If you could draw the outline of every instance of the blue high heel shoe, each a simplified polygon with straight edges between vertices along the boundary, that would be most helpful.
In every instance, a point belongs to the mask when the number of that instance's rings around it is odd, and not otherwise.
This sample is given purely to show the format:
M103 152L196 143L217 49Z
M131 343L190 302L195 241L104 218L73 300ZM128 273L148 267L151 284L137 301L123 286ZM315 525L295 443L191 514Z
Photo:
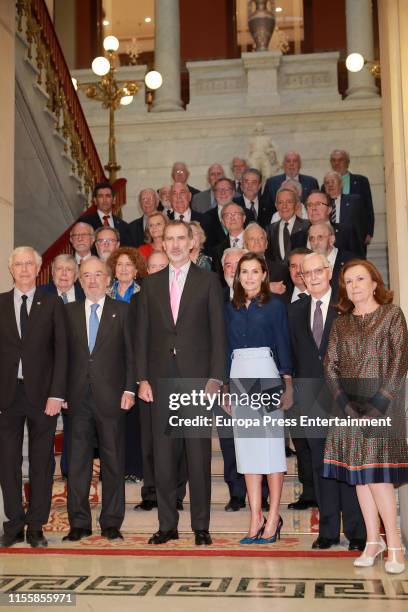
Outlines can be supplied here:
M281 529L283 525L283 520L281 516L279 516L279 518L275 534L268 538L263 538L261 533L260 536L256 542L256 543L261 544L266 544L275 543L277 539L280 540L280 535ZM262 534L265 528L265 526L262 532Z
M260 528L257 532L255 536L250 537L248 536L243 538L238 542L241 544L249 544L258 543L259 538L261 537L266 525L266 519L264 516L262 525Z

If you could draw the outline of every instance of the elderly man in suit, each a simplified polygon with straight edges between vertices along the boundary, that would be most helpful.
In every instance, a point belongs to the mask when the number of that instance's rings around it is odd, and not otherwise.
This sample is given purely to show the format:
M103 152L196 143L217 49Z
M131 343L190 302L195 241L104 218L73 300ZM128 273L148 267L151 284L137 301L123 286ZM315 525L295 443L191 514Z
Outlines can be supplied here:
M94 228L87 222L83 221L79 221L72 226L70 232L70 241L73 248L76 262L79 265L85 260L92 256L92 249L94 242Z
M212 269L223 278L223 270L221 261L223 253L227 248L244 248L244 227L246 220L245 212L241 206L235 203L231 202L223 205L221 212L221 219L222 225L226 228L227 232L221 242L212 249Z
M316 253L305 255L302 265L302 273L309 295L293 303L289 308L289 324L294 364L294 375L299 380L298 401L301 414L328 416L332 404L330 394L324 382L323 362L327 348L331 326L337 314L332 301L332 290L330 284L332 271L326 256ZM349 540L349 550L364 550L366 536L364 523L354 487L339 481L323 478L323 461L326 431L320 430L299 430L299 434L306 438L311 450L314 485L319 508L319 535L312 547L316 549L327 549L339 543L342 516L344 533Z
M335 230L329 221L310 225L308 232L308 241L313 252L326 256L332 269L332 275L330 283L332 288L333 301L337 300L338 286L338 276L344 264L355 256L350 252L338 249L335 245Z
M262 178L260 173L257 169L249 168L243 172L241 184L242 186L242 194L234 197L234 201L242 206L248 213L252 221L256 221L261 227L265 227L270 223L275 207L271 208L268 204L267 200L262 196L261 192Z
M225 176L224 170L221 164L215 163L208 167L207 178L210 188L194 195L192 202L192 209L202 214L203 214L212 209L217 207L217 199L214 191L214 187L217 181Z
M233 180L235 188L235 197L240 197L243 193L242 182L243 178L243 174L248 167L247 161L243 158L236 156L232 159L230 168L233 176Z
M104 261L107 261L111 254L115 251L120 247L120 235L119 231L115 228L107 227L100 227L95 230L95 245L97 254L100 259Z
M138 247L145 243L145 233L148 216L158 209L159 199L157 192L151 188L145 188L140 191L139 196L139 204L143 214L142 216L136 219L129 224L129 228L131 239L131 246Z
M151 403L155 470L159 523L159 529L149 540L149 544L160 544L178 538L178 513L176 507L177 475L177 461L179 445L184 444L186 454L191 502L191 525L194 532L196 545L211 544L211 537L209 533L211 478L211 436L194 437L191 431L182 429L178 432L181 437L169 435L168 404L161 379L170 379L169 385L177 392L183 380L200 379L204 381L206 393L216 393L225 378L226 350L222 292L219 280L215 274L200 268L191 262L189 254L193 244L192 229L182 221L170 221L164 232L164 248L169 258L169 267L145 278L137 305L136 346L136 371L139 384L139 398Z
M111 184L107 182L102 182L95 185L93 192L93 203L96 204L97 210L95 213L85 216L84 220L88 223L95 229L102 226L115 228L119 231L120 237L120 243L124 246L131 244L131 239L129 231L129 225L119 217L113 214L113 210L115 202L115 193Z
M0 482L3 494L4 508L7 519L3 524L4 530L0 546L7 547L24 540L24 529L27 524L26 540L33 547L45 547L48 543L42 532L43 525L47 523L51 506L54 440L57 418L66 397L67 357L66 323L63 302L55 295L36 289L36 279L41 266L41 257L32 247L15 248L9 259L9 268L14 281L14 287L11 291L0 294L0 383L2 392L0 398ZM30 492L28 507L24 508L22 501L22 449L24 428L27 422L29 437L29 470Z
M374 233L375 218L370 184L368 178L362 175L349 172L350 158L348 151L336 149L330 153L330 161L333 171L337 172L341 175L342 183L342 193L345 195L359 195L362 201L362 205L364 210L364 217L366 221L366 235L363 236L365 245L370 244Z
M310 224L309 221L302 219L296 215L297 195L293 190L285 189L280 189L277 194L276 199L276 205L281 218L280 221L271 224L267 229L267 236L269 245L267 255L274 261L278 261L287 263L290 252L295 248L306 245L306 233Z
M186 186L192 197L201 191L188 184L188 179L190 175L187 165L183 162L178 161L173 164L171 172L171 177L174 183L181 183Z
M99 520L102 535L110 540L122 538L120 531L125 511L125 486L123 477L125 458L125 415L135 402L135 380L132 337L129 321L129 304L106 297L106 290L110 282L110 274L106 263L93 256L81 266L80 279L86 299L66 306L69 347L68 406L71 420L68 469L68 512L70 532L63 540L76 541L91 535L91 512L89 502L89 493L92 474L95 430L97 435L103 481L102 509Z
M43 291L57 295L62 299L65 304L71 302L84 298L84 294L81 286L78 280L78 272L79 268L74 256L69 254L60 254L53 260L51 268L52 282L38 286Z
M190 204L192 197L192 195L187 186L181 182L176 182L171 186L170 197L173 212L172 219L179 220L189 223L191 221L197 221L203 226L203 215L190 208Z
M301 265L305 256L313 252L312 250L306 247L299 247L292 250L289 256L289 272L291 280L293 286L290 298L290 304L308 295L308 291L304 282L301 269Z
M317 180L311 176L300 174L301 162L301 155L296 151L289 151L284 155L283 164L284 173L279 175L268 178L265 184L264 193L264 197L269 209L270 209L274 212L277 193L284 181L288 179L294 179L300 183L302 187L302 193L301 198L302 202L305 202L310 192L314 189L318 189L319 187Z

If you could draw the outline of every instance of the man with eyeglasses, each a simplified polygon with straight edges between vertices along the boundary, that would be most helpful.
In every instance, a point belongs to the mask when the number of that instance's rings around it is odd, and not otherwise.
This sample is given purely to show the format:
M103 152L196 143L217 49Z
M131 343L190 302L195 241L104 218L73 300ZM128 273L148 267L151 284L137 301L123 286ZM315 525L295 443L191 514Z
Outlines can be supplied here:
M101 535L109 540L123 539L120 530L125 511L125 482L123 477L125 465L125 413L135 404L135 373L129 305L125 302L114 300L105 294L110 282L110 273L105 262L93 256L81 265L80 281L87 299L66 305L69 346L68 354L69 359L67 405L70 421L70 432L68 466L68 514L70 530L64 540L77 541L92 534L92 519L89 498L94 452L94 436L96 430L103 477L102 507L99 519Z
M235 156L231 162L231 169L233 177L233 180L235 188L235 197L242 196L243 192L242 184L243 174L248 168L247 162L245 159Z
M328 222L320 222L310 226L308 233L308 241L313 252L326 256L332 269L331 288L332 286L333 299L336 300L338 291L338 277L342 267L348 261L355 256L350 252L338 249L335 245L335 232L333 226Z
M103 261L107 261L110 255L120 247L120 236L119 231L115 228L111 228L99 227L95 232L95 245L98 257Z
M205 245L205 250L208 255L212 256L214 247L225 241L228 234L228 230L223 221L222 214L224 207L228 204L234 204L233 200L234 188L233 182L227 178L222 178L217 180L214 186L214 191L217 206L206 213L203 220L207 239ZM252 219L251 214L242 207L240 207L244 214L244 225Z
M115 205L115 192L112 186L109 182L102 182L95 185L93 192L93 204L96 205L96 212L88 215L83 219L96 230L99 226L115 228L119 231L121 246L131 246L131 239L129 231L129 225L119 217L113 213Z
M224 278L221 260L224 252L228 248L237 248L242 249L244 246L243 237L246 218L245 212L242 207L234 203L229 203L224 205L221 211L221 215L222 225L226 228L227 232L222 241L212 249L212 269L219 274L222 282Z
M333 400L325 382L323 364L332 324L337 316L337 312L333 304L330 282L332 270L325 255L313 253L305 256L302 263L302 274L309 295L293 303L289 308L289 325L294 363L294 376L297 381L298 409L300 415L330 417ZM364 550L366 536L364 523L354 487L339 481L323 478L323 463L326 432L325 428L297 427L295 437L305 437L311 452L314 484L319 510L319 537L313 542L312 549L328 549L340 542L341 517L344 532L349 541L349 550Z
M171 173L171 177L174 183L182 183L188 190L193 197L196 194L200 193L200 191L187 183L190 173L185 163L178 161L173 164Z
M143 213L142 215L129 224L129 228L131 239L131 246L138 247L145 243L145 232L147 225L147 220L149 215L158 209L159 199L157 192L151 188L145 188L140 191L139 196L139 206Z
M271 221L272 215L274 211L262 195L261 191L262 179L260 172L254 168L248 168L243 172L241 182L242 190L242 194L234 197L234 201L245 208L250 214L251 220L256 222L262 227L266 227Z
M210 188L200 192L200 193L194 195L191 205L192 209L202 214L213 209L217 208L217 201L214 189L216 182L225 176L224 170L221 164L217 163L213 163L208 169L207 176L207 180L210 186Z
M4 532L0 543L1 547L9 547L25 540L34 548L47 546L47 541L43 534L43 525L47 524L51 505L54 458L54 441L57 419L66 398L66 384L68 359L65 310L62 301L55 295L36 289L36 279L41 267L42 257L31 247L23 246L15 248L9 259L9 269L14 281L14 287L11 291L0 294L0 383L1 387L0 404L0 478L6 519L3 524ZM29 474L30 494L27 506L22 505L22 447L26 423L29 435ZM26 537L23 530L27 524Z
M82 262L90 258L92 254L91 250L94 243L94 230L92 226L85 222L77 222L72 227L70 233L70 241L74 251L74 256L77 264L80 266Z
M267 234L269 246L267 254L273 261L288 262L289 255L292 249L302 246L306 246L306 233L310 224L309 221L302 219L296 215L297 195L293 190L287 189L280 189L277 194L276 199L276 206L280 216L280 221L271 224L267 229Z

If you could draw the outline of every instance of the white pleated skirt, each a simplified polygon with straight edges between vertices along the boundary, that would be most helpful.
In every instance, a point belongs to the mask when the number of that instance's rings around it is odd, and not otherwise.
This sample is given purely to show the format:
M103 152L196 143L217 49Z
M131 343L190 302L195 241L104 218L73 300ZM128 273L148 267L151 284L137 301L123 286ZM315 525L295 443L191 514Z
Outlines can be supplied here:
M287 471L285 451L285 445L284 428L276 425L267 425L255 426L250 429L234 424L234 439L237 467L237 472L244 474L268 474ZM271 351L269 347L235 349L233 352L230 376L231 382L230 392L241 392L252 387L252 383L258 379L279 382L280 376ZM232 402L232 417L242 422L242 419L254 419L263 423L265 414L277 419L283 418L283 410L278 410L268 413L263 408L258 409L251 405ZM264 388L269 388L270 383L265 383Z

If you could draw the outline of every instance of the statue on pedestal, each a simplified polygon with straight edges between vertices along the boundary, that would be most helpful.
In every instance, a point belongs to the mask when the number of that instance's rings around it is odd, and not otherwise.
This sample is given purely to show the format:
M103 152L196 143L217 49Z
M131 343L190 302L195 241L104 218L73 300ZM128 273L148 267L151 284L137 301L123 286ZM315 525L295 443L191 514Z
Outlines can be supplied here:
M262 173L263 182L265 182L267 178L278 173L282 167L278 160L276 149L270 136L265 133L263 122L257 122L255 127L254 134L249 140L249 147L248 162L249 166L257 169Z

